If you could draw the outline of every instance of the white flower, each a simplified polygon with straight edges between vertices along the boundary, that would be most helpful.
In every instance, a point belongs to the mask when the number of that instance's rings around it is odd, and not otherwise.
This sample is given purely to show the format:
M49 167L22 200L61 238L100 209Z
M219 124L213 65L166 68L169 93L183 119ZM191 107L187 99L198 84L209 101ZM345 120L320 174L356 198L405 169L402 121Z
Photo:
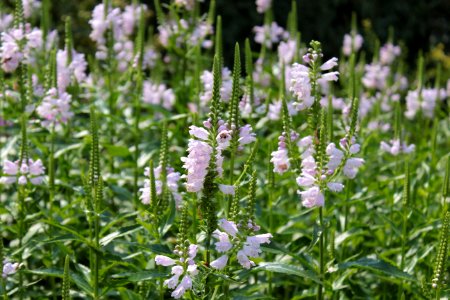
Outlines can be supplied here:
M234 237L236 237L238 230L236 225L233 221L229 221L225 219L220 219L219 221L219 225L225 232Z
M297 192L301 195L302 201L302 205L308 208L310 208L318 206L324 206L324 196L323 194L317 186L314 186L309 189L305 191L301 191Z
M213 261L212 261L210 265L215 269L221 270L224 269L228 261L228 256L226 255L224 255L215 260Z
M352 179L355 177L359 167L363 165L364 161L362 158L349 158L346 162L346 163L343 170L344 175Z
M395 59L397 57L401 54L401 48L398 46L396 46L391 43L388 43L382 46L380 50L380 62L385 65L388 65L392 63Z
M237 258L240 265L246 269L250 269L252 265L253 267L255 264L253 261L249 260L248 256L247 256L243 250L239 250L237 254Z
M143 86L143 102L156 105L160 105L168 110L172 109L172 108L175 103L176 98L174 93L172 89L167 88L165 84L159 84L153 83L149 81L144 81Z
M3 262L3 265L2 276L4 279L6 278L10 275L16 273L20 265L18 264L20 263L12 263L5 259Z
M232 248L233 246L229 239L228 233L222 232L216 229L213 234L214 237L220 240L219 241L215 243L216 249L219 252L226 252Z
M308 187L314 184L316 180L314 177L309 174L305 173L302 173L302 176L298 177L297 178L296 180L298 185L304 187Z
M238 141L240 146L241 146L252 143L252 142L256 141L256 134L252 132L252 127L250 124L246 124L245 126L240 127L239 132L239 137Z
M256 0L257 10L257 12L261 14L267 11L271 6L272 0Z
M344 156L344 154L341 150L337 149L334 143L330 143L326 148L326 152L329 157L329 159L327 165L328 170L333 171L339 166Z
M335 192L339 192L343 190L344 186L342 183L334 182L329 182L327 185L327 186L331 191Z
M221 192L227 195L234 195L235 193L235 187L233 185L229 185L219 184L219 188Z
M230 144L231 139L232 137L231 135L232 131L228 130L221 130L218 134L216 138L217 144L218 142L218 148L222 150L227 149Z
M288 170L290 166L289 158L287 149L283 148L278 150L271 153L272 158L271 158L270 162L274 163L274 167L273 171L279 174L282 174Z
M351 35L349 34L345 34L344 37L343 45L343 49L342 49L345 56L350 56L352 52L357 52L361 47L363 43L363 37L360 35L356 33L352 33Z
M284 63L286 65L291 64L297 50L297 45L295 40L289 39L288 41L284 42L285 41L280 42L279 46L278 47L278 54L280 62Z
M175 260L172 259L172 258L162 255L157 255L155 258L155 262L157 265L166 266L171 266L175 264Z
M335 56L324 63L320 68L320 69L324 71L329 70L333 68L339 64L337 62L338 60Z

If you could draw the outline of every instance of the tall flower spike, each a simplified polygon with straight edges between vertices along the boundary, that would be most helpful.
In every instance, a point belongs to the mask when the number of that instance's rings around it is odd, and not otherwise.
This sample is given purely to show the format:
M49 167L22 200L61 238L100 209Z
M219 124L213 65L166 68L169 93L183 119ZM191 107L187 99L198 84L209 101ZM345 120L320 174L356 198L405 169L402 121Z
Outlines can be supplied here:
M66 65L69 66L72 61L72 55L73 41L72 34L71 19L68 15L68 17L66 17L65 28L65 49L67 52L67 60Z
M64 267L63 279L62 290L62 299L65 300L70 300L70 262L69 255L66 255Z
M405 207L409 205L410 205L410 177L409 164L406 160L405 165L405 176L403 190L402 200L403 204Z
M90 120L91 142L90 164L89 167L89 184L92 190L96 186L100 177L100 165L99 142L98 129L96 113L94 106L91 106L90 113Z
M221 70L223 65L223 51L222 24L222 19L220 15L218 17L217 15L216 26L215 45L215 56L217 56L219 63L218 68L219 66L219 70Z
M250 180L249 184L248 195L246 213L246 218L245 222L250 223L252 228L253 227L254 221L255 208L256 200L256 183L257 179L256 172L257 171L253 170Z
M233 76L232 89L232 93L230 105L230 118L229 123L232 129L238 130L239 126L239 109L240 87L240 83L239 85L241 71L240 54L240 49L238 43L236 43L235 46L234 59ZM235 144L238 138L238 134L233 133L232 137Z
M432 287L437 289L442 287L445 283L445 279L446 265L448 253L448 241L449 237L450 217L450 212L446 211L444 214L442 227L440 231L439 245L438 252L435 263L434 271L432 281Z
M249 39L247 38L245 41L245 60L246 82L246 94L248 95L251 109L252 114L254 110L254 101L255 103L254 90L253 69L252 52Z
M14 21L14 27L17 28L22 27L24 24L24 15L23 4L22 0L16 0L15 2Z

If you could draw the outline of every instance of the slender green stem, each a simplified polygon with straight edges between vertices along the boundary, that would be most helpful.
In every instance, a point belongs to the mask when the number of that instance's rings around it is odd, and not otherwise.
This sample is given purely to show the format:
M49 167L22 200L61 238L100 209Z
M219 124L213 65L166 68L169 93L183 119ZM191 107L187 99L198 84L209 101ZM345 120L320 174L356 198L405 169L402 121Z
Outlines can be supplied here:
M53 123L50 134L50 147L49 168L49 211L52 212L52 208L54 199L55 191L55 163L54 159L55 147L55 124Z
M23 248L22 250L23 244L24 231L25 203L25 192L24 187L20 187L18 192L19 198L19 264L22 264L23 260ZM19 299L23 300L23 272L19 270Z
M321 283L318 287L317 298L318 300L322 300L323 298L324 273L324 240L325 228L323 225L323 209L321 206L319 209L319 225L321 228L321 234L319 238L319 272Z
M96 208L95 213L94 225L95 235L95 243L96 249L95 254L94 269L95 267L94 288L94 299L99 299L99 274L100 258L99 253L100 249L99 238L99 213Z

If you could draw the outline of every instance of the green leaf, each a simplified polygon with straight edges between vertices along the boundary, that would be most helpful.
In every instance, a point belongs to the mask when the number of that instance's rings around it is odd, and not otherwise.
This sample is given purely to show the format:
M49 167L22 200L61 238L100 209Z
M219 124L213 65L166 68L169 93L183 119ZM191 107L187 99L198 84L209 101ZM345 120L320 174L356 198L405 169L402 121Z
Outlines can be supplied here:
M383 273L389 276L392 276L400 279L413 281L417 281L416 278L409 274L402 271L396 267L382 260L377 259L365 258L361 258L361 259L344 263L338 265L338 270L344 270L350 268L359 268Z
M252 269L253 272L260 271L272 271L270 272L285 274L292 275L300 277L307 278L317 283L321 283L318 277L314 272L309 270L305 270L293 265L282 263L261 263L260 265Z
M160 278L164 278L169 274L154 270L146 270L148 271L135 272L131 272L123 273L112 275L113 280L114 279L125 279L129 281L130 282L138 282Z
M105 246L107 245L115 239L132 233L141 229L142 229L142 226L138 224L134 225L133 225L122 228L121 229L110 234L109 234L100 240L100 242L101 246Z
M104 145L109 155L113 157L126 157L130 155L130 152L128 148L124 146L108 145Z
M48 269L26 270L27 273L36 275L41 276L45 276L63 278L64 274L64 273L63 269L49 268ZM93 295L93 289L86 280L76 273L70 272L70 276L72 281L81 289L87 293L91 296Z

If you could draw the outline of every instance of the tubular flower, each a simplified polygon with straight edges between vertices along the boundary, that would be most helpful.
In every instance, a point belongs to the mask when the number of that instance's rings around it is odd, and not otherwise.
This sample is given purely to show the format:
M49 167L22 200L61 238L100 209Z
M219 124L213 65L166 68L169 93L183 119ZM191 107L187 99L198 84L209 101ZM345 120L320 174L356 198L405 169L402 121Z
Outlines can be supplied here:
M74 114L70 110L71 95L65 92L60 92L55 88L51 88L47 93L43 99L43 100L36 110L39 116L43 119L41 122L42 126L47 127L50 125L54 125L65 124Z
M216 229L213 236L219 240L215 244L217 252L227 254L222 255L211 263L211 267L218 270L221 270L225 268L229 260L230 256L235 255L239 264L245 269L249 269L256 264L249 258L259 257L262 252L261 245L270 243L272 236L270 233L256 235L252 234L260 228L257 226L250 226L239 224L238 226L235 222L224 219L219 220L219 226L223 231Z
M174 276L164 281L164 285L173 290L171 296L176 299L178 299L182 297L186 291L192 289L192 280L198 273L197 265L194 260L197 254L198 246L194 244L191 244L187 247L182 247L178 246L174 253L179 256L179 260L175 260L169 257L162 255L157 255L155 258L155 264L163 266L172 266L171 274Z
M396 156L402 153L408 154L413 152L415 149L415 145L413 144L407 145L404 141L403 143L398 139L394 139L390 141L390 143L382 141L380 144L380 149L391 154L391 155Z
M167 167L166 176L166 181L167 187L171 193L175 201L176 208L179 208L181 204L182 199L181 195L178 190L179 188L179 181L181 177L179 172L175 172L172 167ZM151 183L149 178L144 181L144 187L140 189L141 194L140 199L143 204L149 204L154 200L151 197ZM154 168L155 182L156 194L161 196L163 185L162 170L162 166L157 166L159 167ZM150 176L150 168L146 166L144 174L147 178Z
M4 176L0 180L1 183L8 184L17 183L20 185L25 185L29 182L34 185L38 185L42 183L44 179L44 175L45 169L40 159L33 161L32 159L28 159L28 161L22 161L22 163L19 167L20 161L18 160L14 162L5 159L3 172Z

